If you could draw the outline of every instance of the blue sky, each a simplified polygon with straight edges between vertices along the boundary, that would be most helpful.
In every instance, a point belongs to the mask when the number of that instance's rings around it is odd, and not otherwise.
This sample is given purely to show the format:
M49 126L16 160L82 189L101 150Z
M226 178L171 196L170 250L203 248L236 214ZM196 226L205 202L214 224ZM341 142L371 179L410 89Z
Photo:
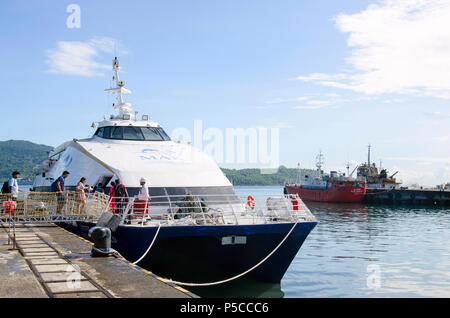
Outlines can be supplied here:
M203 126L219 128L278 127L280 132L279 161L286 166L312 168L318 151L323 150L326 169L344 169L349 160L353 165L366 159L367 143L373 144L372 158L392 172L400 170L399 176L404 182L431 185L450 181L450 80L448 76L450 69L450 7L446 1L432 0L425 3L418 0L364 1L360 0L318 1L285 0L281 1L97 1L3 1L0 13L0 35L3 84L2 107L3 120L0 140L21 139L54 146L72 138L83 138L92 135L91 123L110 113L113 99L102 91L110 84L110 64L114 55L118 53L127 85L133 93L128 99L139 113L147 113L170 133L177 127L193 128L194 120L203 120ZM73 3L81 7L80 28L68 28L66 8ZM251 165L227 165L238 169Z

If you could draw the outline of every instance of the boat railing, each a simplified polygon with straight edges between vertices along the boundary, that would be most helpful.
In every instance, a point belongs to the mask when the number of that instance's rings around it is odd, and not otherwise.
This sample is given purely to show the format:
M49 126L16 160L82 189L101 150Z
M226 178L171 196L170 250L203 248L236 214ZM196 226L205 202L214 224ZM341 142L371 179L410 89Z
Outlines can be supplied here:
M241 196L226 194L204 194L200 195L187 194L181 195L152 196L150 200L140 200L136 197L114 197L110 198L107 210L120 215L124 224L137 223L144 225L150 220L159 224L174 225L178 224L201 225L259 224L289 222L305 222L317 220L297 194L261 196Z

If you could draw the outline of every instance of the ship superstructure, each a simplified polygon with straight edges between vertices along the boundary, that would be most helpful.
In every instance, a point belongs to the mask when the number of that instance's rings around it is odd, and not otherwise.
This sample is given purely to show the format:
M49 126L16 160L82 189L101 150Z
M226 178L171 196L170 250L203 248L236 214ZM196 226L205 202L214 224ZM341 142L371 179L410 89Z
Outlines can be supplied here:
M381 162L379 168L377 168L375 163L371 162L371 145L368 145L368 149L367 162L357 166L357 177L361 179L366 180L367 184L367 189L395 189L400 187L401 183L397 181L394 177L398 172L398 171L389 176L387 169L381 167Z

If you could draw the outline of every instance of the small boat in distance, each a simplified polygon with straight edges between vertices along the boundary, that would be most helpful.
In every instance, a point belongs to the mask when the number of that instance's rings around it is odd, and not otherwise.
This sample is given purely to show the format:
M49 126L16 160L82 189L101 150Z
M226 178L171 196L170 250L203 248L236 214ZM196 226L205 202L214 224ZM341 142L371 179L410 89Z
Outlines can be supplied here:
M303 179L298 178L297 182L294 184L285 183L284 194L297 195L304 201L329 202L346 202L344 203L360 202L363 200L366 193L366 181L353 178L346 176L335 171L330 171L330 175L324 174L322 169L323 161L323 156L321 151L317 157L316 165L317 169L313 175L305 175Z

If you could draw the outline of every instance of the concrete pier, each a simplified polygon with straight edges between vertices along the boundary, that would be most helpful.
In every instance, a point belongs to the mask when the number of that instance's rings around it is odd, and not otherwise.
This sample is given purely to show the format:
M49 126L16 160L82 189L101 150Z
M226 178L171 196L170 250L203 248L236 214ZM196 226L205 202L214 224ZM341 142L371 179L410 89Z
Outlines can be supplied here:
M450 190L424 189L377 189L368 191L365 196L363 202L368 203L390 204L409 205L417 205L440 206L450 206Z
M53 224L16 225L16 245L17 249L13 249L13 244L8 244L8 227L0 226L0 290L0 298L58 298L62 297L93 298L192 298L198 297L178 286L172 284L146 270L134 265L122 258L108 257L92 258L90 255L92 243Z

